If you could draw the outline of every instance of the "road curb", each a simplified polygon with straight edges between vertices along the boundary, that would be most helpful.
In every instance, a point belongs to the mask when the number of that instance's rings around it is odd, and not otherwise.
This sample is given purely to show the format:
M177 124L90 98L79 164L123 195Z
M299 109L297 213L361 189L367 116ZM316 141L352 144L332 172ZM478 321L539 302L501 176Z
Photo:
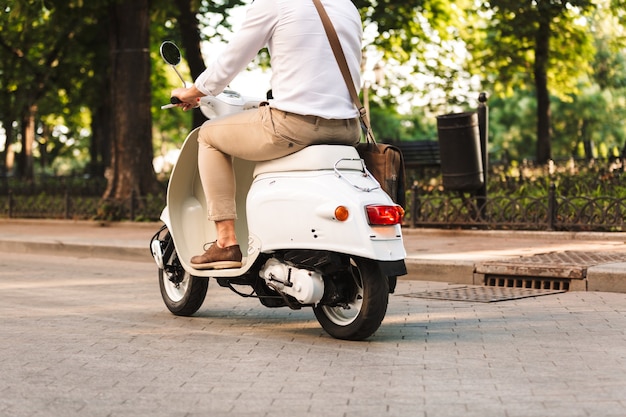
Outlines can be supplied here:
M458 284L475 285L474 279L475 263L472 261L442 261L422 260L407 258L405 261L407 268L407 275L398 278L408 280L425 281L446 282Z
M62 242L40 242L18 241L5 240L0 242L0 250L7 252L11 252L33 254L44 254L60 256L79 257L77 258L92 257L129 261L136 261L140 262L149 261L153 259L149 251L148 245L144 248L104 246L80 244L70 244Z

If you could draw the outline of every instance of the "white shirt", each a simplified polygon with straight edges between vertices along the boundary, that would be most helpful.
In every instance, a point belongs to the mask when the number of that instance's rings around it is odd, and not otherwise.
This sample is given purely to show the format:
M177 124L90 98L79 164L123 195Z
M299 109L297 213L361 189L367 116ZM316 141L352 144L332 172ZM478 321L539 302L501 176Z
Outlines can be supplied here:
M219 56L195 81L196 88L206 95L216 95L223 91L236 75L245 68L263 47L268 46L272 70L271 85L273 97L269 105L284 111L305 115L314 115L329 119L345 119L357 117L358 113L353 103L332 51L321 20L312 0L255 0L249 7L241 28ZM360 90L360 73L362 26L358 11L350 0L324 0L323 4L338 34L356 89Z

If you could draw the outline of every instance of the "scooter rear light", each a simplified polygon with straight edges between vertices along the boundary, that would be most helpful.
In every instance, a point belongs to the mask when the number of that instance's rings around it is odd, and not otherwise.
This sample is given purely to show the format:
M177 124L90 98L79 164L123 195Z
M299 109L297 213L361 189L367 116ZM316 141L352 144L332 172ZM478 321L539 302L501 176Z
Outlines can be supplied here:
M366 209L369 225L392 225L401 224L405 212L401 206L397 205L390 206L386 205L367 205Z

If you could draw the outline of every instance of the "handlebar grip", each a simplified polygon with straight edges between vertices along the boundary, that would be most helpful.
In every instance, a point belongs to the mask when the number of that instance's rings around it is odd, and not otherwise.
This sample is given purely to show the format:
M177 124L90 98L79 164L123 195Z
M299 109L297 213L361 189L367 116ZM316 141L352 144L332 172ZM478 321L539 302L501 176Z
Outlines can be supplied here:
M171 97L170 102L172 104L179 104L183 102L178 98L176 97Z

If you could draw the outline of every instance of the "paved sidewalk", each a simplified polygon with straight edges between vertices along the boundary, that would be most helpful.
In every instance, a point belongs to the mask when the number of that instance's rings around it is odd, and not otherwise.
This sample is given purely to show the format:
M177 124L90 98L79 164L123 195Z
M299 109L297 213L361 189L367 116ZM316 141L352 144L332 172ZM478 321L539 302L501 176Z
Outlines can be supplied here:
M263 308L257 300L237 296L225 288L210 284L206 302L194 317L176 317L167 311L160 297L155 266L147 262L41 255L0 251L0 416L15 417L379 417L622 417L626 415L626 294L595 292L572 292L493 303L448 301L416 298L423 291L449 287L446 283L409 280L399 281L397 293L390 296L386 318L377 332L367 341L349 342L333 339L322 331L310 308L298 310Z
M580 290L622 292L626 294L626 233L590 233L458 230L419 229L403 229L409 274L402 279L434 281L463 284L481 284L482 277L476 274L478 265L489 261L513 259L547 253L547 264L555 263L558 255L565 253L604 254L620 255L611 260L591 260L585 267L586 277L575 289ZM151 260L149 249L150 238L159 228L161 223L112 222L0 219L0 250L8 250L26 253L50 253L83 257L97 257L140 261Z

